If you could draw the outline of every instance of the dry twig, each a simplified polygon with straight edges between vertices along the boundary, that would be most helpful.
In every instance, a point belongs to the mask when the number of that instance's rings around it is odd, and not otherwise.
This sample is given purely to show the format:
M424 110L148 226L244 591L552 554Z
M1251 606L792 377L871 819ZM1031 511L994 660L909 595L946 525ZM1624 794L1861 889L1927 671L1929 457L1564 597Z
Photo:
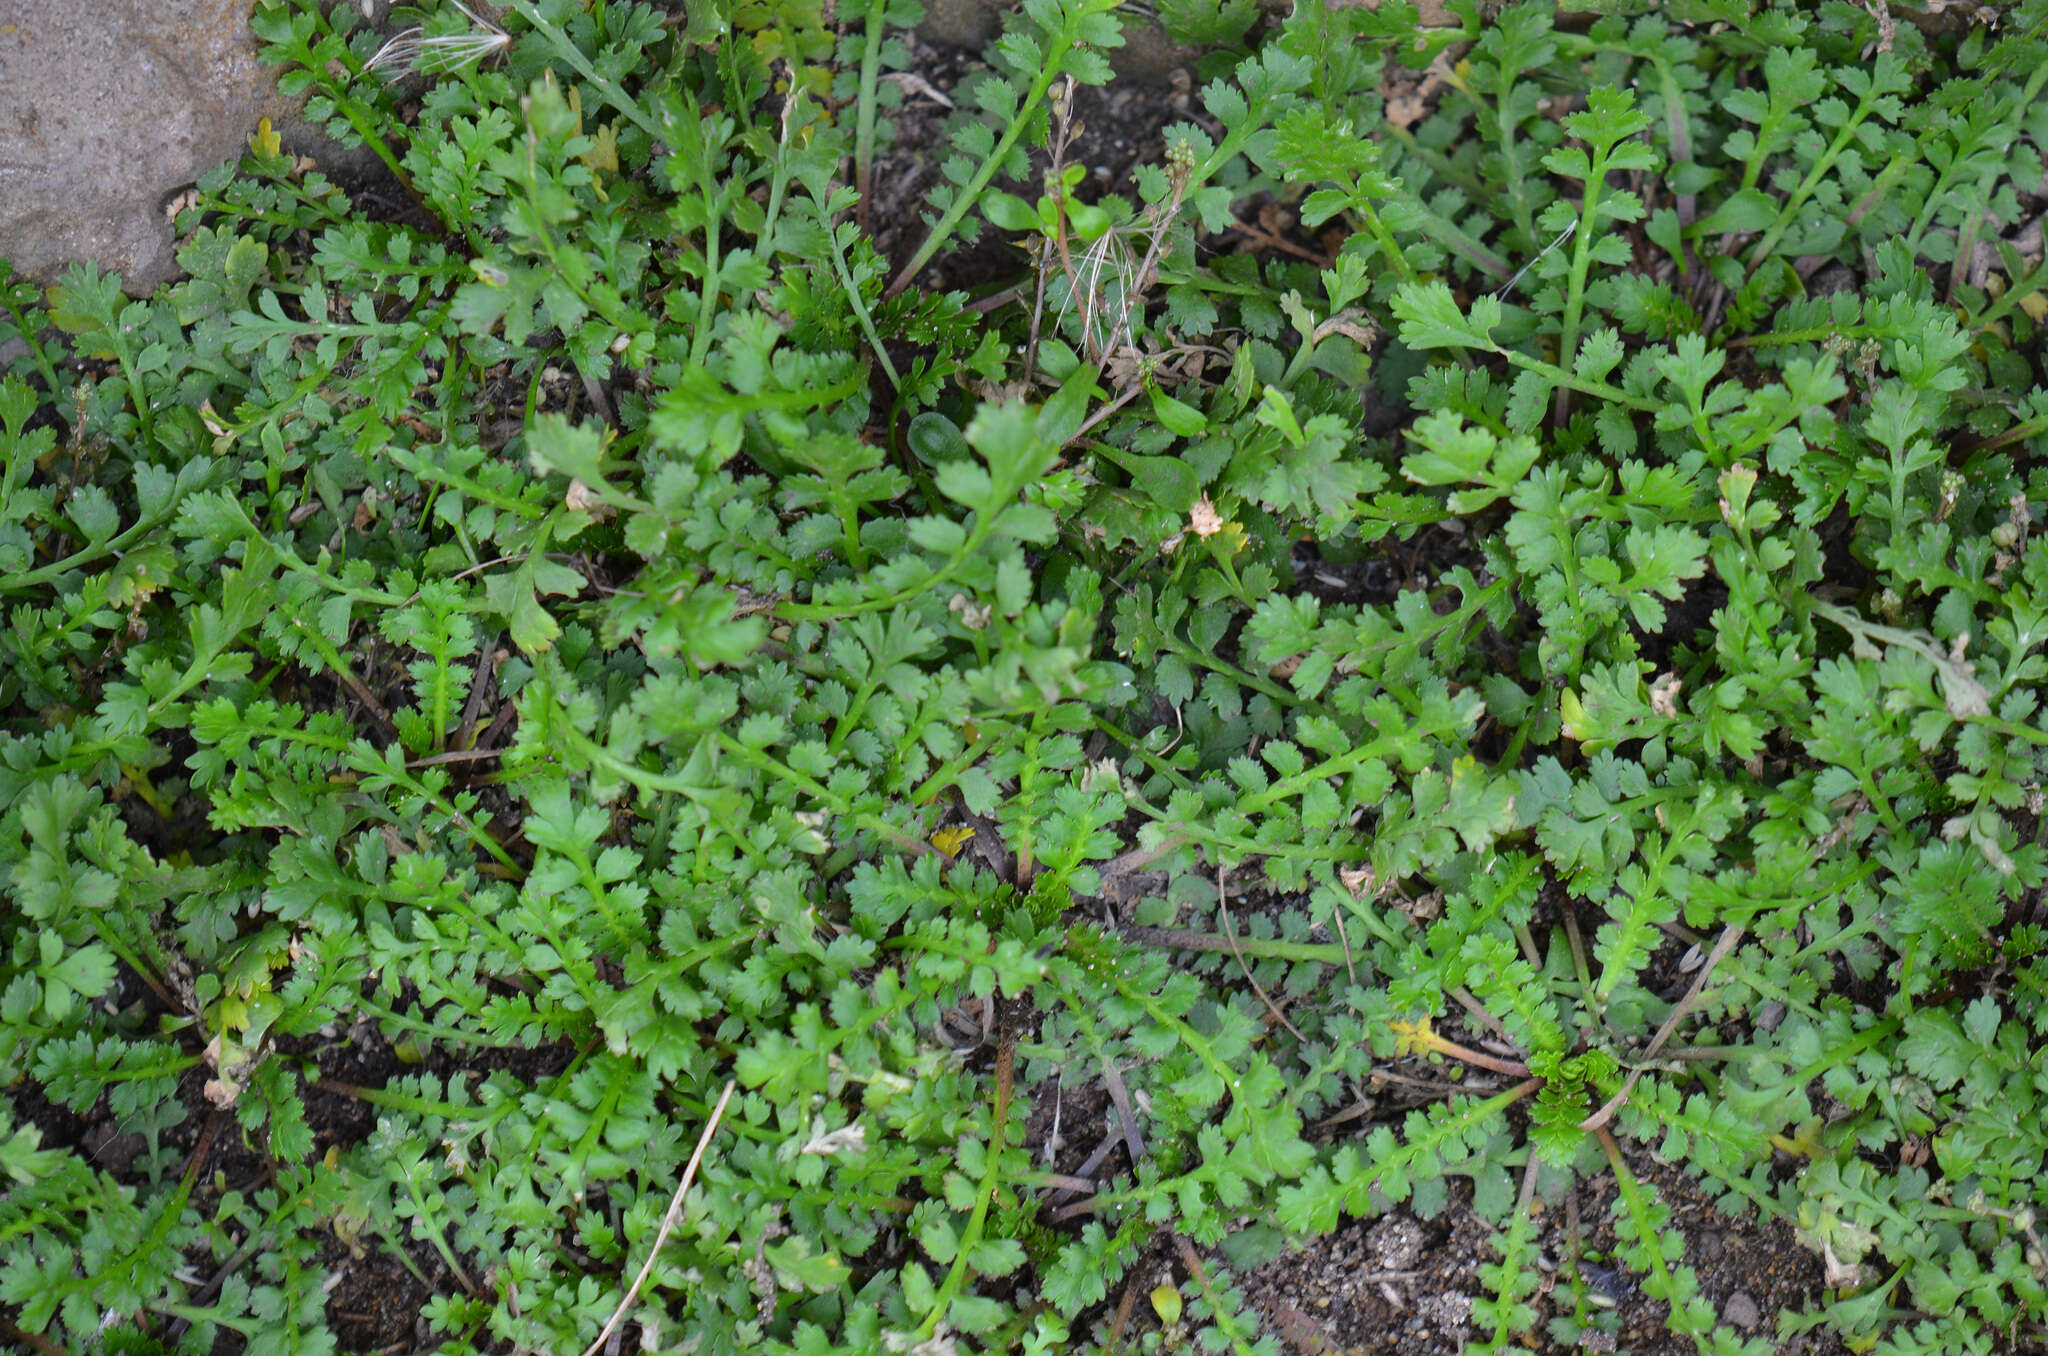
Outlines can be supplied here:
M640 1270L612 1315L582 1356L594 1356L624 1319L651 1271L670 1233L680 1217L687 1192L694 1179L705 1151L720 1122L728 1104L736 1089L736 1083L729 1080L704 1127L657 1232L654 1242Z
M1605 1134L1604 1128L1628 1097L1635 1083L1665 1044L1681 1020L1693 1009L1714 970L1746 932L1742 925L1729 924L1724 930L1690 988L1657 1031L1635 1067L1631 1069L1619 1090L1599 1109L1580 1123L1579 1129Z

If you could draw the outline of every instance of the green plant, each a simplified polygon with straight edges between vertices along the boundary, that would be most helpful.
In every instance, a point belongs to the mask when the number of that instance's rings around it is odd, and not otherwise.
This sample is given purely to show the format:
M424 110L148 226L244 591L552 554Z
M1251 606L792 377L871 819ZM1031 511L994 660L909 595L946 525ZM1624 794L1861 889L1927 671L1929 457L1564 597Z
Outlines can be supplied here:
M2022 219L2040 213L2048 11L2035 0L1986 29L1892 22L1864 6L1714 3L1564 23L1544 4L1464 5L1428 29L1412 7L1170 10L1181 33L1232 45L1128 196L1089 197L1080 125L1119 19L1095 0L1032 0L962 103L922 238L885 260L872 239L904 5L868 5L837 39L817 5L536 1L409 9L425 86L346 7L268 0L254 26L318 119L370 146L409 195L400 220L373 220L263 130L178 219L185 280L142 302L87 265L45 292L0 273L0 335L23 341L0 383L0 1073L0 1317L32 1348L325 1353L358 1338L322 1287L378 1260L415 1285L440 1351L581 1350L632 1322L648 1347L779 1352L1279 1348L1243 1274L1356 1216L1469 1203L1495 1230L1470 1336L1501 1352L1598 1328L1589 1242L1538 1214L1611 1175L1616 1259L1701 1351L1771 1350L1720 1324L1644 1165L1679 1162L1734 1215L1795 1229L1824 1278L1774 1336L1828 1326L1859 1350L2025 1350L2048 1322L2042 1158L2044 635L2042 264ZM982 218L1019 244L981 301L915 285ZM1436 73L1428 110L1390 118L1383 81L1398 64ZM1429 1097L1398 1115L1359 1092L1433 1066Z

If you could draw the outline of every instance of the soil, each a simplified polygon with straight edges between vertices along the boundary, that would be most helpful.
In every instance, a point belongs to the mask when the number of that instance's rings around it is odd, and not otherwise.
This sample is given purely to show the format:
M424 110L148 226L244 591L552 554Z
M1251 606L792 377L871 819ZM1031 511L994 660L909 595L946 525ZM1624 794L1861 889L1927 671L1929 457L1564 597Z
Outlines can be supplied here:
M1171 1234L1156 1235L1120 1287L1076 1328L1097 1338L1156 1328L1147 1296L1160 1283L1196 1293L1195 1268L1210 1276L1226 1266L1264 1332L1295 1356L1366 1352L1416 1356L1458 1356L1468 1343L1492 1336L1472 1325L1473 1300L1491 1295L1481 1269L1494 1262L1493 1227L1474 1210L1469 1180L1452 1178L1445 1207L1428 1217L1404 1205L1367 1219L1346 1219L1333 1234L1248 1267L1233 1266L1223 1248L1197 1255ZM1624 1139L1620 1149L1632 1175L1663 1202L1683 1249L1675 1264L1692 1268L1718 1320L1745 1339L1762 1338L1781 1356L1844 1356L1848 1348L1833 1332L1780 1333L1780 1319L1818 1309L1824 1300L1825 1266L1784 1221L1761 1219L1753 1209L1730 1215L1683 1169ZM1640 1356L1691 1356L1695 1342L1666 1328L1667 1307L1616 1263L1617 1180L1604 1168L1577 1183L1560 1199L1534 1201L1543 1284L1532 1300L1537 1323L1518 1340L1538 1356L1627 1350ZM1039 1089L1025 1138L1036 1158L1068 1176L1106 1180L1133 1167L1100 1079L1059 1089L1061 1135L1054 1143L1052 1089ZM1437 1068L1418 1060L1386 1069L1391 1083L1370 1118L1348 1120L1326 1143L1351 1142L1454 1089ZM1646 987L1672 1001L1694 981L1683 963L1694 938L1679 931L1655 952L1645 972ZM1253 887L1232 901L1237 930L1300 908L1301 900ZM1554 882L1542 892L1535 931L1547 935L1562 925L1568 902ZM1575 1327L1568 1275L1575 1266L1598 1297ZM1074 1192L1046 1196L1043 1218L1058 1226L1074 1213ZM1465 1044L1483 1045L1485 1034L1447 1019L1442 1033ZM1229 961L1206 955L1190 962L1229 969ZM1119 915L1128 898L1104 898Z
M877 159L871 182L871 225L878 251L898 267L908 262L928 234L926 196L940 180L940 165L951 152L947 123L953 107L990 68L972 51L936 45L911 32L901 36L910 52L915 79L902 82L904 101L890 116L895 128L894 142ZM1176 121L1209 122L1193 95L1194 80L1186 70L1174 69L1155 80L1119 79L1104 87L1078 87L1073 100L1073 116L1081 126L1070 159L1089 167L1080 195L1089 201L1111 192L1137 200L1132 168L1164 158L1163 130ZM977 239L967 247L943 251L917 280L926 289L990 290L1025 276L1025 256L984 224ZM1035 200L1043 187L1035 180L998 180L998 187ZM1034 157L1033 176L1045 169L1043 153Z
M1492 1335L1472 1327L1472 1300L1489 1294L1479 1269L1494 1260L1490 1226L1470 1209L1470 1186L1460 1183L1443 1213L1425 1220L1404 1207L1372 1220L1350 1220L1329 1238L1263 1265L1240 1280L1249 1300L1289 1352L1317 1356L1354 1351L1397 1352L1404 1356L1457 1356L1468 1342ZM1624 1151L1633 1173L1655 1186L1686 1245L1680 1264L1694 1268L1718 1317L1745 1338L1765 1337L1782 1356L1830 1356L1847 1350L1831 1332L1777 1339L1777 1316L1813 1306L1823 1283L1822 1259L1798 1245L1788 1225L1724 1216L1683 1171L1638 1152ZM1696 1345L1665 1328L1666 1305L1644 1295L1635 1277L1581 1261L1585 1278L1612 1308L1593 1310L1596 1320L1569 1346L1549 1332L1551 1319L1570 1317L1571 1301L1560 1272L1571 1256L1611 1256L1616 1187L1611 1173L1580 1184L1566 1207L1544 1209L1539 1216L1545 1285L1534 1300L1538 1327L1521 1340L1540 1356L1576 1351L1630 1351L1639 1356L1690 1356ZM1575 1219L1582 1244L1572 1246Z
M1480 1269L1494 1262L1493 1227L1474 1210L1469 1179L1453 1178L1445 1208L1428 1217L1405 1205L1367 1219L1346 1219L1333 1234L1232 1274L1252 1311L1292 1356L1334 1356L1355 1351L1401 1356L1458 1356L1468 1343L1492 1336L1472 1326L1473 1300L1491 1295ZM1687 1171L1624 1139L1620 1151L1633 1176L1660 1197L1685 1248L1676 1263L1693 1269L1718 1319L1745 1339L1763 1337L1780 1356L1844 1356L1848 1347L1830 1330L1779 1336L1779 1318L1818 1308L1823 1298L1825 1265L1782 1221L1760 1219L1754 1210L1728 1215ZM1618 1188L1613 1174L1603 1169L1575 1184L1561 1200L1534 1200L1543 1284L1531 1302L1538 1321L1519 1341L1539 1356L1626 1350L1640 1356L1691 1356L1696 1344L1666 1328L1667 1305L1644 1294L1639 1280L1614 1263ZM1353 1141L1454 1089L1438 1067L1415 1059L1387 1069L1391 1081L1370 1118L1338 1125L1330 1143ZM1151 1314L1143 1296L1162 1281L1191 1293L1191 1263L1170 1238L1159 1238L1126 1283L1140 1302L1126 1307L1147 1327ZM1684 962L1695 937L1676 930L1652 956L1644 975L1647 989L1676 1002L1694 981ZM1232 902L1238 928L1300 908L1300 900L1253 888ZM1104 1098L1099 1083L1064 1089L1067 1125L1102 1125ZM1078 1167L1072 1146L1059 1156L1058 1171L1084 1176L1128 1171L1129 1158L1112 1135L1107 1154ZM1554 880L1540 895L1534 931L1549 936L1562 927L1569 900ZM1580 1330L1571 1327L1573 1296L1565 1279L1575 1264L1599 1297ZM1441 1033L1467 1045L1483 1045L1487 1033L1447 1018ZM1198 1259L1208 1273L1229 1264L1220 1248ZM1046 1116L1034 1114L1028 1143L1039 1144ZM1741 1033L1723 1029L1720 1040L1739 1041Z
M1470 1186L1458 1181L1443 1212L1426 1219L1403 1207L1371 1220L1351 1220L1310 1248L1289 1252L1235 1278L1264 1328L1299 1356L1368 1351L1414 1356L1455 1356L1471 1338L1471 1300L1486 1293L1479 1270L1492 1259L1489 1227L1470 1207ZM1682 1170L1625 1145L1631 1171L1658 1189L1715 1312L1745 1336L1774 1336L1776 1316L1812 1307L1822 1291L1822 1264L1783 1224L1725 1216ZM431 1053L422 1063L407 1064L370 1023L284 1053L312 1061L320 1077L304 1089L316 1156L363 1142L374 1129L378 1113L353 1090L380 1088L411 1072L458 1079L504 1068L531 1082L546 1081L573 1056L569 1047ZM427 1298L465 1288L434 1248L413 1240L403 1262L381 1245L355 1245L329 1238L319 1262L332 1273L325 1314L342 1349L397 1354L433 1346L418 1317ZM1110 1097L1098 1079L1036 1091L1026 1141L1056 1172L1102 1181L1132 1167L1121 1137L1100 1130L1112 1122ZM204 1067L188 1071L178 1090L187 1118L162 1137L176 1167L195 1175L192 1207L207 1214L227 1189L248 1193L271 1180L268 1162L245 1143L230 1114L217 1112L203 1099ZM1588 1276L1614 1303L1599 1328L1576 1348L1549 1339L1542 1326L1558 1312L1541 1293L1533 1351L1626 1350L1645 1356L1690 1354L1693 1344L1664 1330L1664 1305L1645 1296L1630 1277L1588 1266ZM83 1147L104 1170L129 1174L147 1149L141 1136L125 1132L100 1108L85 1118L51 1105L26 1083L9 1091L16 1117L40 1127L50 1147ZM1615 1183L1605 1172L1579 1185L1565 1205L1541 1208L1539 1245L1554 1277L1568 1258L1612 1255ZM1160 1280L1187 1281L1188 1263L1171 1236L1161 1234L1132 1270L1126 1288L1139 1298ZM1829 1333L1778 1342L1784 1356L1832 1356L1846 1349ZM1143 1328L1152 1322L1149 1304L1117 1304L1118 1294L1097 1319ZM1056 1192L1044 1202L1051 1221L1078 1198ZM956 1034L971 1044L980 1013L961 1013ZM1212 1274L1225 1261L1213 1251L1200 1260ZM211 1275L210 1259L194 1256L196 1274ZM233 1356L238 1345L230 1335L216 1351ZM472 1259L457 1257L474 1283ZM1259 911L1256 894L1241 906Z

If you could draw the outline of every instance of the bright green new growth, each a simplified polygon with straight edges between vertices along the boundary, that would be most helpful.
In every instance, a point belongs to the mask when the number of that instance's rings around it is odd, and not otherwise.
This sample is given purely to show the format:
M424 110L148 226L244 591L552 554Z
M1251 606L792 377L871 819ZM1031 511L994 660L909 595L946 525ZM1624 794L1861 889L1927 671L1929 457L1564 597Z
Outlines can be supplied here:
M1544 1209L1611 1174L1616 1262L1699 1351L1761 1353L1816 1327L1882 1353L2029 1349L2048 1327L2048 976L2043 915L2048 589L2044 216L2048 4L1918 24L1861 5L1705 1L1596 18L1466 0L1430 29L1410 7L1165 5L1170 30L1206 42L1195 108L1113 194L1087 201L1078 138L1123 18L1098 0L1028 0L959 104L922 233L886 260L873 241L912 4L721 3L674 14L611 0L420 5L411 49L308 0L264 0L253 20L287 92L387 166L405 202L383 220L261 136L177 220L187 280L144 302L84 265L47 291L1 275L0 570L0 1333L38 1351L329 1353L351 1332L322 1285L371 1256L413 1274L440 1351L583 1351L616 1315L648 1349L787 1353L1283 1349L1243 1274L1360 1216L1470 1206L1496 1230L1467 1335L1474 1351L1569 1347L1618 1332ZM1650 1176L1677 1164L1741 1222L1792 1228L1826 1283L1755 1333L1722 1325ZM917 285L980 222L1014 246L983 298ZM1433 70L1429 111L1388 108L1389 72ZM702 1129L707 1150L639 1284ZM1231 250L1266 219L1288 246Z

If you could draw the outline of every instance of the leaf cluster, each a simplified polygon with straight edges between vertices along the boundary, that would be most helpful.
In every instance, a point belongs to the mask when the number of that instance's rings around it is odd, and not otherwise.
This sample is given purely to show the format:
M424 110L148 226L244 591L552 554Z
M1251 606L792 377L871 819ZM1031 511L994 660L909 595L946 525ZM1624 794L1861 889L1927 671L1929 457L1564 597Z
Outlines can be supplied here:
M1614 1178L1616 1258L1702 1352L1762 1352L1771 1339L1722 1327L1643 1164L1678 1162L1732 1214L1791 1227L1827 1281L1773 1335L1829 1326L1859 1348L1972 1351L2048 1322L2042 1153L2048 568L2042 187L2048 10L2031 0L2000 28L1891 22L1855 4L1622 5L1591 20L1463 0L1426 28L1413 6L1166 6L1168 27L1211 45L1188 109L1129 187L1093 200L1070 152L1081 91L1108 82L1122 21L1107 0L1028 0L966 88L914 242L885 259L871 230L912 4L870 3L836 36L818 5L511 0L477 59L393 71L349 6L265 0L253 21L285 88L387 166L408 206L382 217L262 133L178 217L184 280L145 300L87 264L46 290L0 275L0 686L0 1300L11 1325L56 1348L324 1353L357 1339L325 1283L375 1250L414 1275L441 1352L584 1349L621 1307L646 1347L777 1352L1279 1348L1244 1275L1365 1215L1471 1206L1496 1229L1471 1335L1489 1351L1611 1327L1548 1203ZM926 290L919 279L987 222L1009 239L995 296ZM479 37L470 9L425 4L421 41ZM1426 73L1430 102L1389 101L1399 67ZM1140 1288L1159 1326L1125 1331Z

